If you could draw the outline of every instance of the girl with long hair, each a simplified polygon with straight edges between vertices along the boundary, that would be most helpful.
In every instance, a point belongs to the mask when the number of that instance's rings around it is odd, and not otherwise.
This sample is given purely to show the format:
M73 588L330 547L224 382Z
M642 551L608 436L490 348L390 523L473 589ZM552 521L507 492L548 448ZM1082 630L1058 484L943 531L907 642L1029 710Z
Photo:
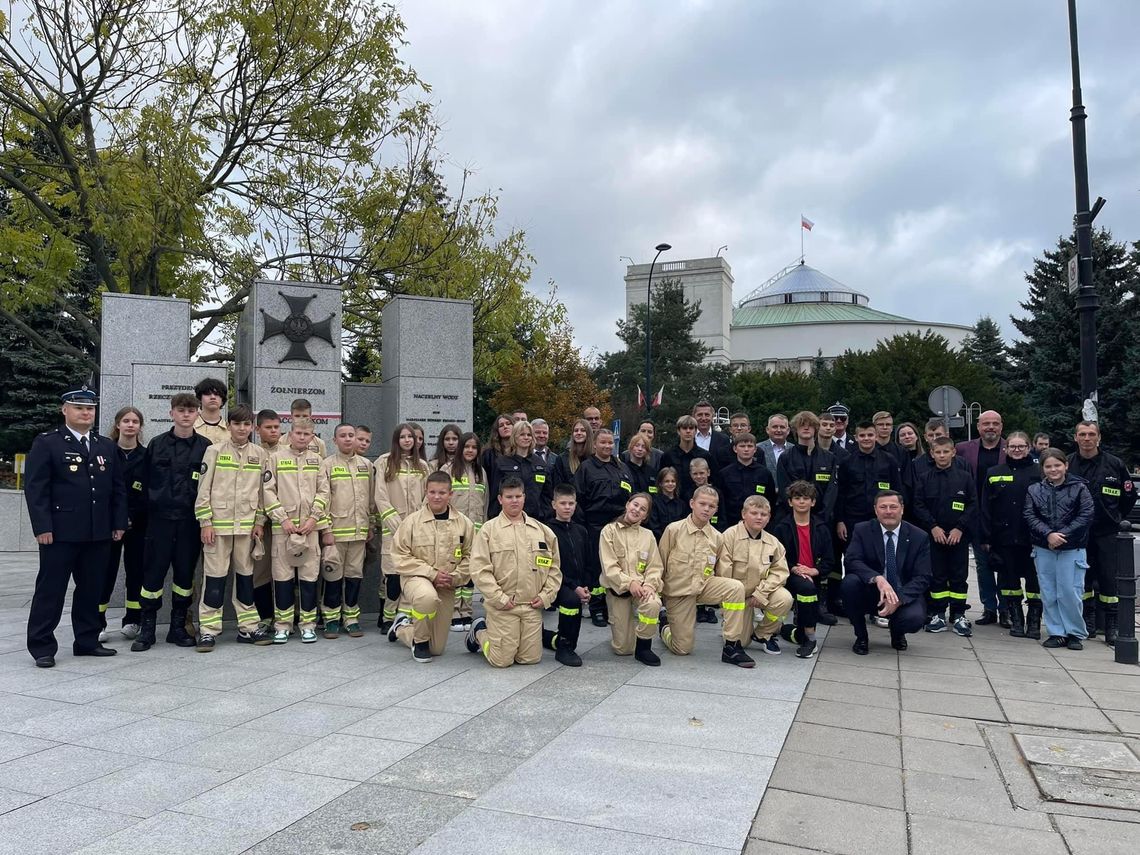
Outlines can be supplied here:
M393 432L390 449L377 460L374 499L381 524L381 569L383 577L379 628L386 633L395 618L400 597L400 580L393 567L392 548L393 539L402 519L420 508L424 501L428 464L417 454L415 429L411 423L400 423Z
M124 566L126 591L125 600L126 609L122 622L121 634L128 639L136 639L140 629L141 606L139 602L143 578L143 562L146 527L146 496L141 479L142 465L146 446L142 443L144 418L140 410L132 406L126 406L119 410L114 417L111 439L116 442L127 490L128 508L128 527L121 540L112 542L105 575L100 609L103 626L99 639L102 643L108 639L106 613L116 582L121 558Z
M458 441L458 450L451 460L442 466L442 471L448 472L452 478L452 492L451 507L471 519L477 533L487 518L487 480L480 461L482 450L481 442L475 432L461 434ZM456 632L470 630L472 618L472 602L474 587L472 582L455 590L455 600L451 631Z

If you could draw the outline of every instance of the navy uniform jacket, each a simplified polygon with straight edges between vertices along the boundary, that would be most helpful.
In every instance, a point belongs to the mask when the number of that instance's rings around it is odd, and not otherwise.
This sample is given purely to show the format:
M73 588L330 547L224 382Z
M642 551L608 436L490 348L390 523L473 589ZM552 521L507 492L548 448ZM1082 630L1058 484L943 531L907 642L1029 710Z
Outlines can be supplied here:
M92 432L88 435L90 450L85 455L80 443L65 426L36 436L27 458L25 494L34 535L52 533L54 542L91 542L111 539L112 531L127 529L127 497L122 463L116 443Z

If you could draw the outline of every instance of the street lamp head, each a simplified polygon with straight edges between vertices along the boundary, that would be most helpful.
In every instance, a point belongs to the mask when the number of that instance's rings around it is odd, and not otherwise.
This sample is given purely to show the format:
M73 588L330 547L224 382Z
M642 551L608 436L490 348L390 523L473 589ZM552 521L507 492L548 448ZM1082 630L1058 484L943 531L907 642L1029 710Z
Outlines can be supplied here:
M672 248L670 244L666 243L660 243L654 248L659 252L670 250Z

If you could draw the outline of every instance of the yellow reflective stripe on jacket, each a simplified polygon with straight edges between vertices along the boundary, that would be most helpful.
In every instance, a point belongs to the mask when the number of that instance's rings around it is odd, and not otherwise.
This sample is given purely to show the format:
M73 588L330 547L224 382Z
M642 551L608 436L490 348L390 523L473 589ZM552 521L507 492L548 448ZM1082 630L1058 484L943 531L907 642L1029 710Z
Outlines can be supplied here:
M993 476L989 476L988 481L990 483L998 483L1007 482L1012 483L1015 478L1011 475L995 475Z

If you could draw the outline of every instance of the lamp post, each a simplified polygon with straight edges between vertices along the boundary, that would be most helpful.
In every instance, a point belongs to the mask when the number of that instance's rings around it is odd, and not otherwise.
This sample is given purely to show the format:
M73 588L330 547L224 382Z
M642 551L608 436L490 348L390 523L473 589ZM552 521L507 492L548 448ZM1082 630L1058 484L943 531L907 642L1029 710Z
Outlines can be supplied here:
M652 282L653 270L657 259L661 253L672 248L669 243L660 243L655 247L656 253L650 265L647 286L647 306L645 326L645 374L646 378L645 399L645 405L647 417L652 410L652 392L651 388L652 380L651 355L651 314Z
M1073 105L1071 109L1076 205L1075 217L1079 288L1076 299L1079 320L1080 342L1080 390L1083 409L1091 399L1095 408L1097 381L1096 339L1095 318L1099 300L1093 284L1093 267L1091 229L1093 220L1104 202L1098 198L1096 207L1090 211L1088 171L1085 126L1086 114L1082 99L1078 47L1076 7L1076 0L1068 0L1069 32L1070 39ZM1083 414L1082 418L1090 418L1089 414Z

